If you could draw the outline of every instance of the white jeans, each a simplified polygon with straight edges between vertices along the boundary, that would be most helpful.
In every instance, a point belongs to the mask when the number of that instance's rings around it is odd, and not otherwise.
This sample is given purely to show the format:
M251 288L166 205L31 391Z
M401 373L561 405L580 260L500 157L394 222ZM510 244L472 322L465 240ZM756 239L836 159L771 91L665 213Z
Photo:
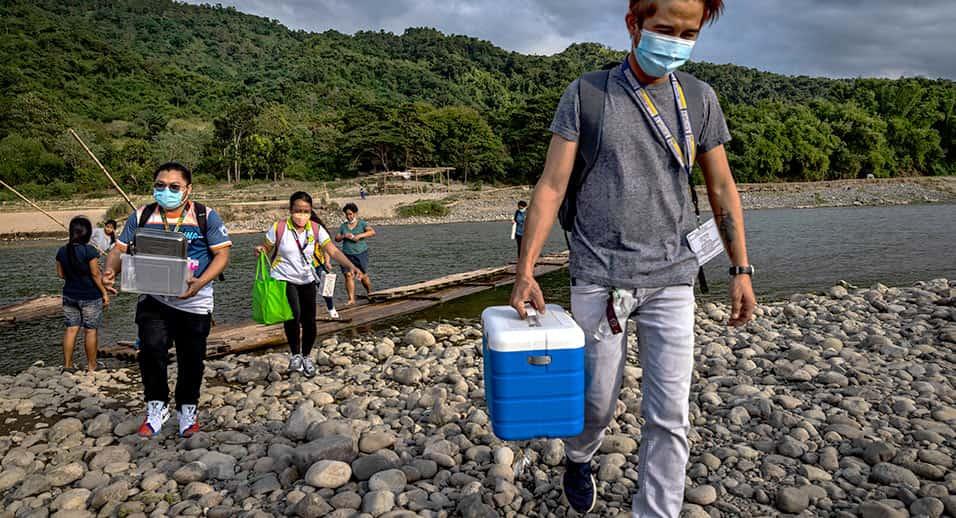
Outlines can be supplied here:
M633 291L638 306L630 316L637 323L640 360L642 371L642 396L641 412L644 419L639 455L638 480L639 489L633 498L632 514L635 518L656 517L678 518L682 506L686 466L689 455L687 435L689 428L689 394L693 369L694 321L694 295L692 286L675 286L655 289L637 289ZM573 462L588 462L599 449L607 426L613 418L620 390L627 349L626 331L599 341L593 335L606 316L609 288L595 285L580 285L571 287L571 307L574 318L584 331L586 339L586 399L584 431L578 436L565 441L567 455Z

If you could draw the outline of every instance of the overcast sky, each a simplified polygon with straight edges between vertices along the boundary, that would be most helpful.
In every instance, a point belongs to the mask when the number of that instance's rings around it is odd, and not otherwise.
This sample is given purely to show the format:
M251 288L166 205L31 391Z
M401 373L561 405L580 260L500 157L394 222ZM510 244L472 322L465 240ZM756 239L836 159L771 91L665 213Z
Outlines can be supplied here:
M785 74L842 77L870 76L893 77L918 75L956 79L956 46L951 32L956 25L956 0L728 0L725 15L717 24L704 31L694 54L695 60L742 65ZM627 0L214 0L245 12L276 19L290 28L320 32L331 28L348 34L360 30L386 30L400 34L407 27L431 26L449 34L463 34L489 40L500 47L525 53L552 54L564 50L570 43L592 41L623 50L630 43L623 20Z

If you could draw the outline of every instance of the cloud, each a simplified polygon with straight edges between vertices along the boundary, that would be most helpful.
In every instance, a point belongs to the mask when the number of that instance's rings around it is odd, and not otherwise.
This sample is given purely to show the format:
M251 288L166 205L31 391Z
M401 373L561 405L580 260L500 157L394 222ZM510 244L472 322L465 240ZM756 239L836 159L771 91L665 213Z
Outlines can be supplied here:
M729 1L725 16L704 31L694 57L698 60L742 65L786 74L837 77L918 75L956 79L956 59L953 54L951 27L956 26L956 2L949 0L749 0ZM407 27L434 27L446 33L467 35L486 39L506 49L535 54L554 54L574 42L595 41L620 50L627 47L629 39L623 22L627 1L619 0L219 0L242 11L278 20L291 28L315 31L333 29L347 33L363 30L384 30L401 34Z

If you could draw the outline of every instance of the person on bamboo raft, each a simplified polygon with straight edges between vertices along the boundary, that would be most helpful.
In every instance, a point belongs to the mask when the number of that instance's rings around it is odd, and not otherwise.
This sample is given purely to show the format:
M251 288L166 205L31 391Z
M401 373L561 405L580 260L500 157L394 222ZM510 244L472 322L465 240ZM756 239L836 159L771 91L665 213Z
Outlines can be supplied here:
M342 251L351 262L363 275L358 277L368 294L372 292L372 288L368 271L369 257L367 239L376 236L376 231L363 219L358 218L359 207L353 203L347 203L343 209L346 221L341 224L334 241L342 243ZM354 305L356 301L354 280L356 276L353 272L346 270L343 266L343 272L346 277L346 286L348 297L347 306Z
M180 296L140 295L135 316L140 344L138 357L147 405L147 414L138 432L141 437L157 436L170 415L168 406L169 394L168 378L169 348L175 343L177 364L176 401L179 418L179 435L189 437L198 432L200 427L197 415L206 354L207 340L212 324L213 300L213 281L219 277L228 265L232 243L225 225L216 211L190 199L193 189L191 170L182 164L169 162L155 169L153 192L155 202L140 208L128 217L123 230L108 258L103 282L111 292L122 265L121 257L134 241L137 229L141 227L183 233L188 240L187 255L197 266L185 292Z
M325 263L328 256L340 263L344 271L361 279L363 274L334 244L329 234L313 211L313 200L307 192L296 192L290 198L290 215L288 219L275 222L266 233L263 244L255 247L256 254L268 254L272 261L270 276L274 279L286 282L286 295L294 318L284 322L284 331L290 347L289 371L302 373L310 377L315 375L316 369L310 354L316 338L316 302L318 277L316 268Z

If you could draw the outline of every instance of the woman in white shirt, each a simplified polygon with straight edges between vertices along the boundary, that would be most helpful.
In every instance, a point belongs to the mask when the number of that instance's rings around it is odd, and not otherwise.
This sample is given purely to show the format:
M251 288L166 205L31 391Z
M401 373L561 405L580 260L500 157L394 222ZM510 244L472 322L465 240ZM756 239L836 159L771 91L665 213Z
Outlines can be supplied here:
M275 222L266 233L263 245L255 247L257 252L269 254L272 259L271 277L286 282L286 293L294 319L284 322L284 328L291 354L289 370L302 373L311 377L317 372L310 356L316 337L316 285L318 280L315 273L316 259L316 246L342 264L344 268L358 275L362 274L332 242L331 237L323 226L313 219L313 200L307 192L295 192L290 199L290 218Z

